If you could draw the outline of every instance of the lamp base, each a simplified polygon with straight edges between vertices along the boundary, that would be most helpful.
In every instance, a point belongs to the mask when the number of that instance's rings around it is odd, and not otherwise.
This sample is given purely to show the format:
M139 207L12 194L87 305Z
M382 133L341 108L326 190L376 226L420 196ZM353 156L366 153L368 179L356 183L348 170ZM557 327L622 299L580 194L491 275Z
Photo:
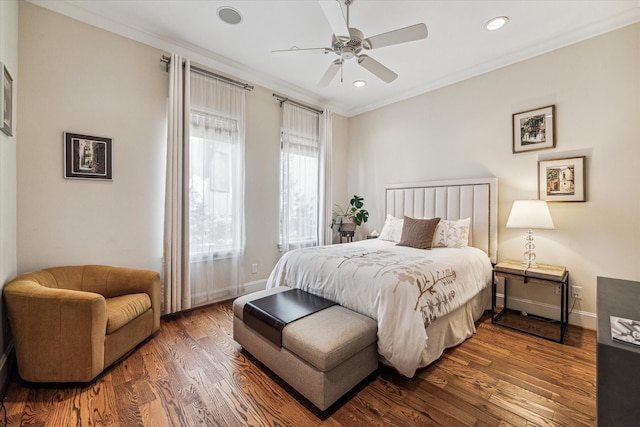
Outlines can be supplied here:
M534 267L532 268L538 267L536 260L536 255L534 251L535 247L533 240L533 230L529 229L526 236L525 241L526 241L525 246L526 251L524 252L523 259L521 265L525 266L528 268Z

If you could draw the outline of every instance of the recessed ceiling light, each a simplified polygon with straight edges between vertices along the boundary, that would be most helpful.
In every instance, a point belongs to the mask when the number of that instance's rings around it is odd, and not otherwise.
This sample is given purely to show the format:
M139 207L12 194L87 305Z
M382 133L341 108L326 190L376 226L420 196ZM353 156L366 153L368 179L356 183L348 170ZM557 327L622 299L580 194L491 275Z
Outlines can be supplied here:
M497 30L501 28L509 22L509 18L505 16L500 16L492 19L487 22L486 22L484 26L486 30L493 31Z
M362 87L366 85L366 81L362 80L357 80L353 82L353 85L358 88Z
M234 25L239 23L242 21L242 17L240 13L235 9L231 7L226 6L222 6L217 10L217 14L222 21L226 23Z

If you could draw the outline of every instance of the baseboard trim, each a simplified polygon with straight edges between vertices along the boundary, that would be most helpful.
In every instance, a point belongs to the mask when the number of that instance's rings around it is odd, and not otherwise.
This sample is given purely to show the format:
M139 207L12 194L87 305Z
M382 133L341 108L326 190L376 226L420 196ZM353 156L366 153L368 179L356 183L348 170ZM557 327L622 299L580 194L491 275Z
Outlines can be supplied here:
M11 375L15 364L15 355L14 346L12 341L10 341L4 354L0 358L0 400L4 400L11 379Z
M217 289L211 292L194 295L192 299L192 307L196 308L223 301L231 300L243 295L265 289L267 280L265 279L244 283L240 292L236 287L232 287Z
M560 319L560 306L548 304L516 297L509 297L509 302L508 307L515 310L522 311L539 316L555 319ZM572 309L572 300L570 300L569 312L569 324L579 326L586 329L596 330L597 326L597 314L580 310ZM504 294L496 294L496 300L499 306L503 306Z
M266 289L266 285L267 281L266 279L256 281L248 282L244 284L244 290L243 294L247 294Z

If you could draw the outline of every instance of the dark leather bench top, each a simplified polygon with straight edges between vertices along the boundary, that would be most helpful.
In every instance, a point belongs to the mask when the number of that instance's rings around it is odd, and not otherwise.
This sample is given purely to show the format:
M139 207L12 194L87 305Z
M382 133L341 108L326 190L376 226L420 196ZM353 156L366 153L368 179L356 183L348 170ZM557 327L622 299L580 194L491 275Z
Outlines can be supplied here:
M278 346L282 346L282 331L287 324L324 309L337 304L334 302L299 289L293 289L247 302L243 310L243 322Z

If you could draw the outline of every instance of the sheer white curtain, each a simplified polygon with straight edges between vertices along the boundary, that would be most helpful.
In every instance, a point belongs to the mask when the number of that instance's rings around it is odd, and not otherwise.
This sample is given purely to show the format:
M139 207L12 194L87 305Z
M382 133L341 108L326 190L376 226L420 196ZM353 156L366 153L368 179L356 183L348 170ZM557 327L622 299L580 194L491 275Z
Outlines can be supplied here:
M174 53L171 57L169 76L168 132L167 143L164 236L162 283L163 287L163 313L173 313L191 307L189 272L189 238L188 234L189 222L188 212L185 208L188 198L188 181L185 177L185 171L188 171L188 154L189 128L188 123L189 103L190 63Z
M193 305L199 305L238 295L242 289L241 259L245 245L244 222L244 151L245 129L245 91L238 87L196 72L191 72L190 143L189 203L190 265L191 293Z
M281 251L287 251L295 248L318 245L319 239L319 225L320 218L319 199L320 163L319 114L289 103L283 103L283 123L281 137L281 145L280 240L279 245Z

